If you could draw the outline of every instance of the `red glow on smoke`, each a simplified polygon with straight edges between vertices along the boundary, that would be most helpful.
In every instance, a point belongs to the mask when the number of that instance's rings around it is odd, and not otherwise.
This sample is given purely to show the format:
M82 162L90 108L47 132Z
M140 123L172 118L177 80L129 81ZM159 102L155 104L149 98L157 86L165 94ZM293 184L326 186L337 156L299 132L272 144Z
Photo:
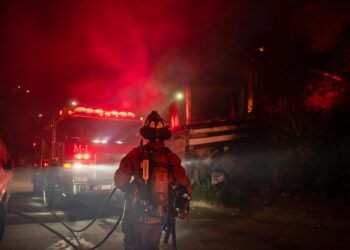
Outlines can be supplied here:
M226 36L231 37L233 32L224 32L216 27L234 28L233 21L236 17L238 5L224 0L212 1L208 0L194 1L169 0L164 1L52 1L13 3L8 3L0 14L4 14L4 22L0 25L3 37L12 38L5 40L1 50L9 54L6 58L6 68L15 68L13 75L9 74L8 78L18 75L37 92L46 88L51 91L50 96L57 90L62 91L67 98L76 98L81 103L111 106L136 110L148 109L165 100L171 88L178 85L185 85L197 78L198 74L210 69L219 70L218 62L223 64L228 52L223 44Z
M342 82L336 81L338 82L332 81L321 81L316 84L310 84L308 87L310 94L307 98L306 101L306 105L313 108L320 109L328 110L334 108L341 100L343 96L345 89Z
M83 93L83 98L89 102L94 101L103 102L124 108L141 109L156 105L164 101L167 83L164 78L166 64L162 65L156 59L163 60L175 51L181 51L187 45L199 39L193 32L198 25L207 33L211 33L214 24L220 18L219 11L209 1L205 1L200 4L190 3L178 3L178 1L163 1L151 4L140 1L132 2L112 3L107 7L99 5L93 2L83 2L84 7L88 10L84 19L78 21L83 25L82 29L86 31L87 43L92 52L97 64L104 69L108 69L111 75L98 74L95 79L89 76L80 80L68 89L70 95L79 98ZM174 77L175 84L184 84L176 81L186 80L190 75L184 77L179 75ZM206 13L212 13L211 18ZM160 74L160 80L155 73ZM99 13L97 19L95 13ZM87 23L89 28L85 27ZM188 67L184 65L179 67Z

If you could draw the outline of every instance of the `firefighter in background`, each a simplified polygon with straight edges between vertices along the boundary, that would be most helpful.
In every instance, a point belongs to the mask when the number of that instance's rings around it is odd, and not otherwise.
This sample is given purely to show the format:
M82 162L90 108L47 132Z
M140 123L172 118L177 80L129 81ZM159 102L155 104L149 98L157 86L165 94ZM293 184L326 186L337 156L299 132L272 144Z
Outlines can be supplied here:
M190 181L186 175L184 169L181 165L181 161L179 157L173 153L164 144L164 140L171 138L171 133L164 121L156 111L153 111L147 118L143 126L140 130L142 137L148 140L147 144L143 144L129 152L121 161L119 168L115 174L115 184L119 188L126 194L126 201L125 214L122 225L122 230L124 234L124 242L127 249L158 249L162 231L162 227L165 219L170 200L169 194L172 188L178 185L188 191L184 194L180 195L189 199L191 191ZM180 218L187 219L189 210L187 206L179 211Z

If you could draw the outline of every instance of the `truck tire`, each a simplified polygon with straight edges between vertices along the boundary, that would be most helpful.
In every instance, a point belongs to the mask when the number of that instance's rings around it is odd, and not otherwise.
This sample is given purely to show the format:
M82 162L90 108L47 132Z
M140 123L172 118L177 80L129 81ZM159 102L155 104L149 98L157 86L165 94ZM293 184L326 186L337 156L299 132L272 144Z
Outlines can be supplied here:
M53 167L48 167L50 168L46 169L45 175L42 187L42 193L45 205L50 209L55 209L60 208L61 199L61 195L58 189L59 185L58 186L57 169Z
M42 186L38 183L37 182L33 182L33 194L36 195L41 195L43 192Z
M54 209L58 208L59 201L59 197L54 183L46 183L42 191L44 202L46 206L50 209Z

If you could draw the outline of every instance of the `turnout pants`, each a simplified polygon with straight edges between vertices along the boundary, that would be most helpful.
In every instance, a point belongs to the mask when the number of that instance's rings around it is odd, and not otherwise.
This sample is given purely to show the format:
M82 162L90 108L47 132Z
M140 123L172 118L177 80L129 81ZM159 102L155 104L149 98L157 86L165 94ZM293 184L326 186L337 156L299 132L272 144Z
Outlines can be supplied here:
M139 212L134 207L125 212L125 215L122 224L122 230L124 234L124 241L126 249L139 250L158 250L162 231L163 217L145 216Z

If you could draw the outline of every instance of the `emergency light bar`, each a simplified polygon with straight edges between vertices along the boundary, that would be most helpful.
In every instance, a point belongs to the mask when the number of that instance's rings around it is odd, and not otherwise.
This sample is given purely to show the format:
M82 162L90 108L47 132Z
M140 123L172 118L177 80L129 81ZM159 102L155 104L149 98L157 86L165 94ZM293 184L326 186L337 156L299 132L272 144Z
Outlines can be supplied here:
M101 109L97 109L82 107L77 107L75 108L66 112L69 115L78 115L95 116L107 118L135 118L136 115L134 113L130 112L120 111L116 111L114 110L108 111ZM61 109L60 114L61 115L63 115L63 111Z

